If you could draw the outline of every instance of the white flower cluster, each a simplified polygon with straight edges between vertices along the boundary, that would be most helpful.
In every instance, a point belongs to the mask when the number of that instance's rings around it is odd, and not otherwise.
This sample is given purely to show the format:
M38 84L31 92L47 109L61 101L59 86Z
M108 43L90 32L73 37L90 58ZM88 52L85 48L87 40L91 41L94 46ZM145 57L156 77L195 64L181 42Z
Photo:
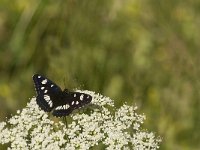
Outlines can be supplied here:
M29 149L33 150L44 149L48 150L63 149L71 150L80 149L84 150L97 147L100 145L104 149L114 150L125 149L129 149L140 150L144 149L153 150L158 149L161 139L150 132L150 133L141 128L141 123L142 125L145 118L145 115L139 115L135 112L137 107L129 106L125 104L118 109L114 108L114 102L109 98L93 92L89 91L80 91L89 94L93 97L92 104L99 106L99 107L89 109L91 110L89 114L78 112L71 114L71 123L67 125L60 121L56 122L49 119L48 115L38 107L36 103L36 99L32 98L30 102L21 112L17 110L17 115L14 116L7 121L0 123L0 143L3 144L10 143L8 149L21 150L29 150Z

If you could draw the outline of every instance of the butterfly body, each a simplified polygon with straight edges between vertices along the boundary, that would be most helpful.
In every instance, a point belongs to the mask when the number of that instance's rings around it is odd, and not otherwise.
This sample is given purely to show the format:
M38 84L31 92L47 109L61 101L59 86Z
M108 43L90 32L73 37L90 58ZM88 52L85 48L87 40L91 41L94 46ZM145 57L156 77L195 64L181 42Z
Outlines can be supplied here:
M57 117L62 117L70 114L73 110L83 106L91 102L92 98L90 95L84 93L76 92L71 92L67 89L65 89L62 91L60 87L53 82L47 78L43 76L36 74L33 76L33 80L35 85L36 92L37 94L36 101L40 108L46 112L50 112L53 111L52 114Z

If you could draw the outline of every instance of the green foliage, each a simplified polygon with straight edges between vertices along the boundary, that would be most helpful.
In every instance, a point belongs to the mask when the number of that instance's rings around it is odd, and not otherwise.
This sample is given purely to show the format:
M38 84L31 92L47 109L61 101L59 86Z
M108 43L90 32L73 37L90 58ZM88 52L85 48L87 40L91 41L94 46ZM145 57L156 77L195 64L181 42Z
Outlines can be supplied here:
M3 120L12 113L25 106L28 98L34 95L33 83L31 78L34 73L40 73L45 75L63 87L94 90L117 100L116 103L119 107L125 100L129 103L136 103L141 105L141 111L145 113L148 119L146 126L151 130L158 131L158 134L163 136L163 141L160 149L198 149L200 137L200 95L199 91L200 87L200 68L199 70L200 47L199 43L200 37L199 23L200 11L199 7L200 2L194 0L188 1L178 1L171 0L167 1L133 1L129 0L123 1L110 1L104 0L100 1L62 0L53 1L53 0L16 1L0 0L0 91L1 120Z

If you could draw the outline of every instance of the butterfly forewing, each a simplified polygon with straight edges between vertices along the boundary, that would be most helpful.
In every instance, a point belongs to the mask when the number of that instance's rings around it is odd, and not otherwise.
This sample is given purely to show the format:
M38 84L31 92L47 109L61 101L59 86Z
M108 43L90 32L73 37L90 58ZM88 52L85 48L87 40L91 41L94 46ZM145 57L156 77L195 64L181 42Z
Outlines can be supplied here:
M33 79L35 84L35 88L37 93L37 97L36 99L37 103L41 109L47 112L49 112L54 108L56 101L57 98L60 93L62 93L61 89L54 83L48 79L40 75L37 75L37 74L33 76Z

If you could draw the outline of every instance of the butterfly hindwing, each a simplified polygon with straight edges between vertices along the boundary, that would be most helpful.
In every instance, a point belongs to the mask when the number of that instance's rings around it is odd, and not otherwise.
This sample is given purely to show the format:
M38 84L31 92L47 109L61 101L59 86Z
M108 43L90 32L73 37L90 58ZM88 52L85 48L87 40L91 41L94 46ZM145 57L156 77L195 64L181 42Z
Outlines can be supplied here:
M76 92L71 92L69 93L70 97L70 101L69 102L71 107L74 109L81 107L86 104L90 103L92 99L93 98L89 95L84 93Z
M48 79L40 75L36 74L33 77L34 82L35 84L35 88L37 93L37 97L36 99L37 103L41 109L47 112L49 112L54 108L54 104L57 99L57 95L58 95L62 92L59 86L58 86L54 83Z
M65 116L70 114L73 110L83 106L91 102L92 98L90 95L84 93L74 92L67 92L69 93L65 93L65 99L67 99L67 104L60 105L56 107L55 108L53 112L53 115L57 117L60 117Z

